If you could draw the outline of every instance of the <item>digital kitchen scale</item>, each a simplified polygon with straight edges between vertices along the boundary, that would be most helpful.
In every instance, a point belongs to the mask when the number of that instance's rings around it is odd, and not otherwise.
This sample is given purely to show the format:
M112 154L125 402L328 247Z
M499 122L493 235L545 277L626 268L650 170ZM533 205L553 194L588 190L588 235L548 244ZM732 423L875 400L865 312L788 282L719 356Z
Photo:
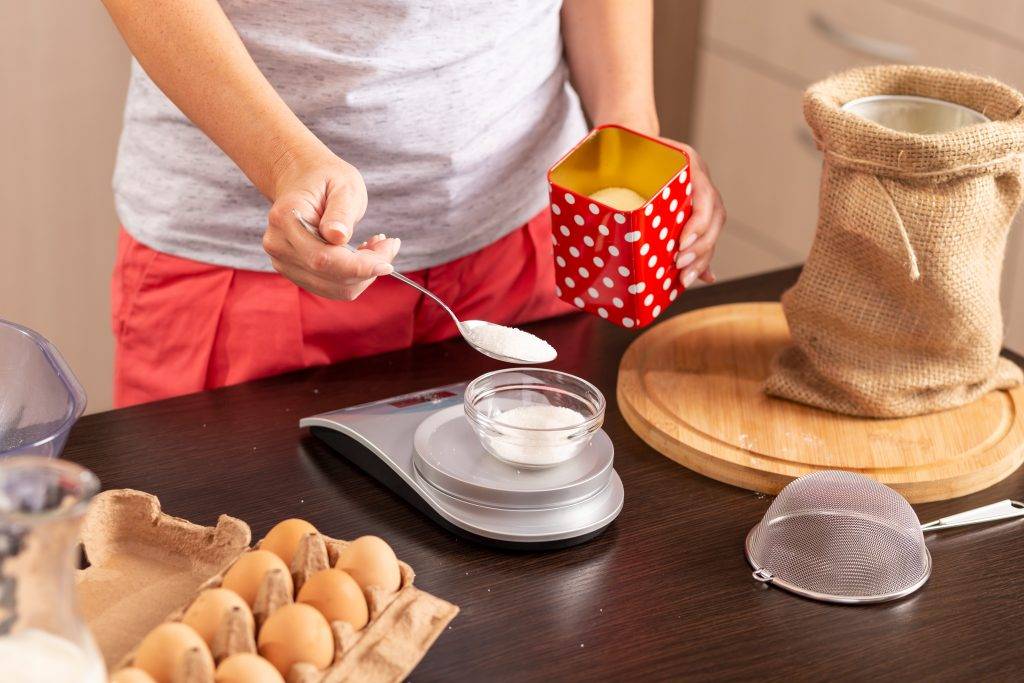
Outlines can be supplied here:
M624 499L622 482L613 468L614 450L609 436L599 429L586 449L568 462L546 469L524 469L503 463L485 452L463 412L463 393L468 383L459 383L303 418L299 424L443 527L460 536L497 547L537 550L562 548L580 544L597 536L619 515Z

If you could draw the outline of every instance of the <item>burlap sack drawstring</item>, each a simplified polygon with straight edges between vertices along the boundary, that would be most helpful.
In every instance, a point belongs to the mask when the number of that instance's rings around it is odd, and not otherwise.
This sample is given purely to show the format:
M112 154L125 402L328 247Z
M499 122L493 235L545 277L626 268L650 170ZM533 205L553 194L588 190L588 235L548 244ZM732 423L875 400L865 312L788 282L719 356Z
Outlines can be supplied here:
M883 66L852 70L811 86L803 98L805 115L824 159L817 234L798 282L782 299L793 342L776 356L766 387L767 393L837 412L868 417L900 417L942 410L971 402L988 391L1015 386L1024 380L1020 369L999 356L1002 340L999 282L1009 225L1024 195L1024 95L992 79L929 67ZM990 122L932 135L919 135L890 130L842 109L843 103L862 97L885 94L922 96L954 102L986 114Z
M907 230L901 215L890 192L886 187L882 179L877 176L872 176L877 185L880 189L891 210L898 234L906 253L909 264L909 275L911 280L916 281L921 278L920 270L916 253L912 244Z
M891 208L898 233L905 249L909 263L909 275L912 281L919 280L921 276L917 257L902 218L890 192L878 176L872 176L877 183ZM845 161L858 161L850 158L846 158L827 149L817 136L812 136L816 146L820 150L827 156L832 156ZM900 150L897 157L897 167L902 158L904 150Z

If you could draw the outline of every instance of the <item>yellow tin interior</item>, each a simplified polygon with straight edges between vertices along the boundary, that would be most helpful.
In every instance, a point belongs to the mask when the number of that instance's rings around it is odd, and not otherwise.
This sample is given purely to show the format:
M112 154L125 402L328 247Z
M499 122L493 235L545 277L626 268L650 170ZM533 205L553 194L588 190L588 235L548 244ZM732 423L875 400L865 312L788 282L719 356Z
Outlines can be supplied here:
M643 196L646 202L653 198L658 191L687 164L687 157L682 151L616 126L610 126L596 130L573 151L550 171L549 178L553 184L580 194L589 195L605 187L626 187Z

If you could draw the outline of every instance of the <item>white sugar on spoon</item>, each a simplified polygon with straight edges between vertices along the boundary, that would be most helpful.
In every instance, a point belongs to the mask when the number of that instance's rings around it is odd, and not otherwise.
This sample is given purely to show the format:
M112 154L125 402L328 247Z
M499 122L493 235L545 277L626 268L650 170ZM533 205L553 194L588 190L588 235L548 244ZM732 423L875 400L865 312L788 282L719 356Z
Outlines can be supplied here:
M531 363L546 363L555 359L558 353L548 342L534 335L519 329L481 321L474 320L463 322L470 330L467 340L476 348L487 355L500 359L515 359L520 362Z

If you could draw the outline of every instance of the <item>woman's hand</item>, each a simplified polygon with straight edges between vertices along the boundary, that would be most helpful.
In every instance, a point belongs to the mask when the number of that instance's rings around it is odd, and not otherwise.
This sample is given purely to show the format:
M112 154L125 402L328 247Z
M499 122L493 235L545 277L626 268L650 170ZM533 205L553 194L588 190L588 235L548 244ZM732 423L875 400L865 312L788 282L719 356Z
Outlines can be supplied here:
M676 262L681 271L680 278L684 287L690 287L698 277L705 282L712 283L716 280L710 266L717 241L726 219L726 212L720 195L712 182L706 165L698 153L688 145L668 139L662 138L665 142L681 149L687 154L690 160L689 172L692 186L692 213L681 234Z
M660 135L653 86L653 5L651 0L563 0L561 15L563 40L572 81L594 126L617 123L650 136ZM688 287L699 277L708 283L716 281L709 265L725 219L725 212L719 194L713 185L701 157L690 146L661 137L666 143L681 149L689 155L692 187L693 212L680 237L680 247L677 259L683 284Z
M400 240L377 235L364 242L355 254L343 246L351 239L354 227L364 214L367 203L366 187L358 170L324 148L288 157L277 177L263 245L277 271L304 289L325 298L345 300L355 300L377 277L393 272L391 263L399 251ZM296 209L312 225L318 225L320 234L330 244L323 244L304 229L293 214Z

